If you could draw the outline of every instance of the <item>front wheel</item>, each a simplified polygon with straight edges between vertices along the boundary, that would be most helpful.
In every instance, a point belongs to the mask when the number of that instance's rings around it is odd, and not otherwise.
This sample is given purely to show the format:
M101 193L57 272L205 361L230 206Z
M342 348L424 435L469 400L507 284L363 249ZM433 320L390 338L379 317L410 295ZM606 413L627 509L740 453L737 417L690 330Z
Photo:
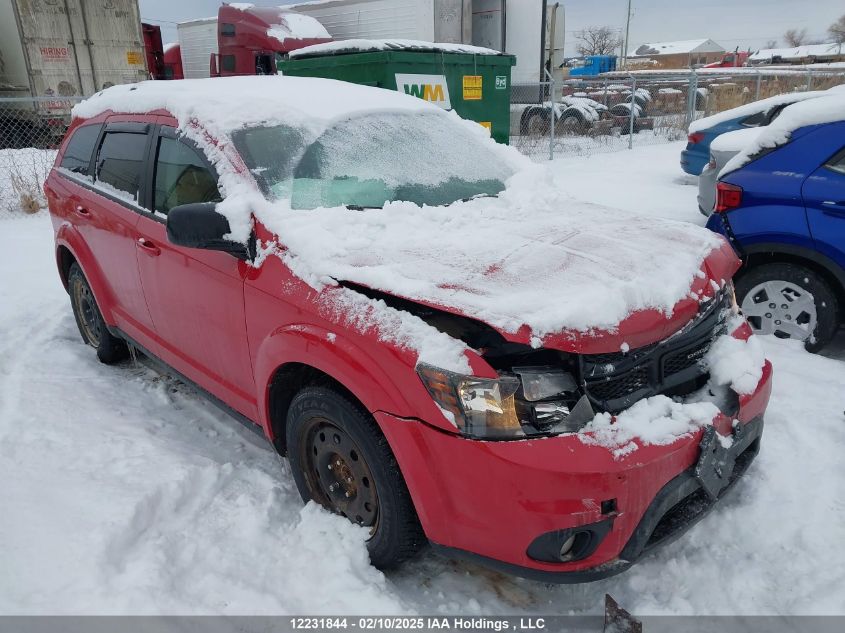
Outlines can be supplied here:
M306 387L293 398L287 417L286 437L289 458L297 487L304 501L313 500L330 510L370 530L367 545L372 565L382 569L393 567L415 554L426 541L399 467L386 440L369 414L344 396L326 387Z
M817 352L830 342L839 326L837 297L826 280L816 272L798 264L786 263L771 263L754 267L739 278L736 284L737 299L746 318L755 333L773 335L779 338L802 340L808 351Z

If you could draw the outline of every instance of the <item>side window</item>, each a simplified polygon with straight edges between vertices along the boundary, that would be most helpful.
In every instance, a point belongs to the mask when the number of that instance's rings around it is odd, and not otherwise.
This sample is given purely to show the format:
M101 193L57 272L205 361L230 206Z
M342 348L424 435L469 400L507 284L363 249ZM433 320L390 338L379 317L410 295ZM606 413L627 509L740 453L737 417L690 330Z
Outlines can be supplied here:
M226 37L235 37L235 25L230 23L222 23L220 26L220 35Z
M73 133L68 143L60 165L61 167L78 174L90 175L89 165L94 148L102 126L98 124L79 126Z
M845 147L840 152L827 162L825 166L830 169L841 174L845 174Z
M746 117L740 121L740 124L746 127L758 127L767 123L767 117L768 113L765 111L761 111Z
M220 61L221 71L230 72L235 72L235 55L221 55Z
M122 193L132 197L133 201L137 202L143 177L143 169L148 135L140 133L120 132L107 132L101 145L97 161L96 178L97 182L115 190L118 195Z
M173 138L160 137L156 160L154 187L154 210L166 215L173 207L185 204L207 202L219 202L221 198L217 186L216 177L208 168L197 151L185 143Z

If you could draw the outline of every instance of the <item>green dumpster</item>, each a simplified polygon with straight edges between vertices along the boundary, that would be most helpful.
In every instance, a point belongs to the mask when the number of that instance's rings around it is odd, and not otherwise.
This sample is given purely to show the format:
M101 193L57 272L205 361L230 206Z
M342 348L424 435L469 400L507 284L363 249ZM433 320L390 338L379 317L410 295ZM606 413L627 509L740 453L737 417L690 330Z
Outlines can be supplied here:
M343 41L316 45L295 51L287 58L278 57L277 68L280 74L328 78L401 91L427 100L446 109L452 109L463 118L475 121L486 127L497 142L508 144L510 123L510 84L511 68L515 63L514 56L469 46L356 40L346 45Z

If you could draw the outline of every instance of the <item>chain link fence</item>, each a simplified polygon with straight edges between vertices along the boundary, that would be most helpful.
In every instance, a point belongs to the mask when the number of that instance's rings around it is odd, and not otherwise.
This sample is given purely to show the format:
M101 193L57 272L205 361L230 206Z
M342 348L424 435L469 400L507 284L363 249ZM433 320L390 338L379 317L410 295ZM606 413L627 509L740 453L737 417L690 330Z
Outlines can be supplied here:
M764 69L739 68L690 71L649 71L631 74L615 73L592 78L553 80L528 84L512 84L511 109L510 144L525 154L538 160L571 155L586 155L684 139L691 121L778 94L825 89L845 83L845 69Z
M78 97L43 98L19 97L6 98L0 97L0 216L24 213L34 213L46 206L43 190L43 183L54 161L56 148L62 140L70 120L70 109L82 98Z

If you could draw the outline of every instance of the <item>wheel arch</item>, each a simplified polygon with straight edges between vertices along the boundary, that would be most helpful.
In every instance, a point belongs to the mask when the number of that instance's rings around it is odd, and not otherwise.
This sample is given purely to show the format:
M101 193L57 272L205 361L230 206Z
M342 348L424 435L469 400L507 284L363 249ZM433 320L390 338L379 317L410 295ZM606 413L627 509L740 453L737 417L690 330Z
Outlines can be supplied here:
M71 265L75 263L80 267L91 288L100 311L108 326L114 326L115 322L111 309L113 302L112 296L94 257L81 237L68 225L63 225L57 233L55 254L57 266L61 281L65 289L68 290L68 276Z
M295 394L306 385L331 386L357 404L369 414L379 410L389 411L398 414L411 410L403 391L385 368L385 359L375 358L341 334L335 334L314 325L294 324L275 330L260 346L255 357L255 370L256 382L263 390L260 409L261 423L268 438L280 453L285 453L285 431L288 407Z

